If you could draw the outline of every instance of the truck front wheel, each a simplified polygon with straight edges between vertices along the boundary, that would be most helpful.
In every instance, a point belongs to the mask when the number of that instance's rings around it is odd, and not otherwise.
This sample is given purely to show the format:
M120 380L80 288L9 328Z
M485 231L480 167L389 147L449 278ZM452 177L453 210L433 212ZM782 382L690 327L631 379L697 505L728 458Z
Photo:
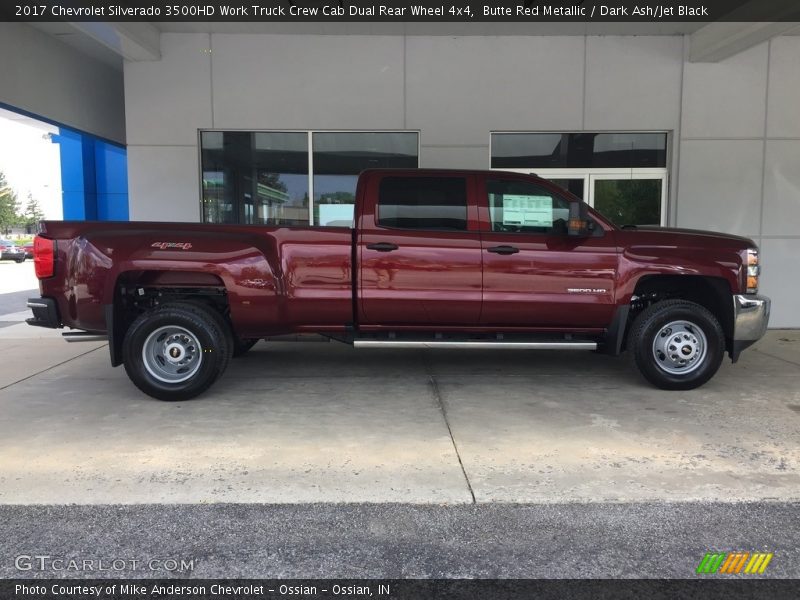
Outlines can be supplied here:
M208 389L226 369L232 352L228 338L219 321L206 311L191 304L175 303L165 305L139 316L131 325L126 333L123 345L123 358L125 369L130 379L140 390L157 399L171 401L191 399Z
M717 371L723 358L725 342L723 330L714 315L704 307L692 302L681 300L667 300L653 304L638 315L631 328L628 346L632 351L635 362L639 370L648 381L660 388L670 390L684 390L693 389L706 383Z

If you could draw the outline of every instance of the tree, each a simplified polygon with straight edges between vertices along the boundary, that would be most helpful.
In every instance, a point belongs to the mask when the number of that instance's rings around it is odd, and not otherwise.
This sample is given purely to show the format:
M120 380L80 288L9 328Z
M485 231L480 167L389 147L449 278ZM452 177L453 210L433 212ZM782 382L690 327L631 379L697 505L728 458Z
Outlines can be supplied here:
M11 229L19 222L17 197L15 192L7 184L4 174L0 171L0 234L8 235Z
M35 199L29 192L28 197L28 201L23 214L23 222L26 228L27 233L35 233L38 229L38 224L45 216L43 211L37 199Z

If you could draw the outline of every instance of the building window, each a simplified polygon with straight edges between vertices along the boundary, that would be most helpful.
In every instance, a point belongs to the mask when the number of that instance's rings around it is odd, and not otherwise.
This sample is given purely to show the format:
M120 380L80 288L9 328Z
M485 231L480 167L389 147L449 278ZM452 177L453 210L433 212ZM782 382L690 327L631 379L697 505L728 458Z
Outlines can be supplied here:
M357 176L365 168L418 168L419 133L415 132L278 132L202 131L201 137L202 188L203 216L204 222L280 225L350 226L352 222Z
M667 133L597 133L583 132L579 133L492 133L492 168L512 169L527 168L551 169L558 168L666 168Z
M312 132L313 157L314 225L350 225L353 215L357 177L362 170L369 168L418 168L418 134L403 132L387 133L373 132Z
M287 225L308 224L309 197L308 166L308 141L306 133L278 132L216 132L206 131L201 133L203 216L204 222Z
M667 132L574 132L558 133L496 132L491 134L491 168L520 172L533 173L550 180L582 199L617 225L666 225L667 171Z

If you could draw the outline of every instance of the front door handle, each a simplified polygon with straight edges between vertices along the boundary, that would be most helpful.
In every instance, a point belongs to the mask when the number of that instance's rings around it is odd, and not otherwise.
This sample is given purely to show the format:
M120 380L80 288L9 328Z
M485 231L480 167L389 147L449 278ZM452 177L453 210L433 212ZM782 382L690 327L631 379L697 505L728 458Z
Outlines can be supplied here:
M504 255L509 255L521 252L517 247L512 246L508 245L497 246L488 248L487 251L493 253Z
M400 247L393 243L382 242L380 243L375 243L367 245L366 247L371 250L375 250L381 252L388 252L396 250Z

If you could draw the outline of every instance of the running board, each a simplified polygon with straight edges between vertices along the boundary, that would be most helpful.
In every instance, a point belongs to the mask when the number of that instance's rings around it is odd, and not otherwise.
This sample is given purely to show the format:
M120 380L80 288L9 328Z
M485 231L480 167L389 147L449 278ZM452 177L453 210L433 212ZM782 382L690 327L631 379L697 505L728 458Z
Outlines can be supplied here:
M581 341L552 341L530 342L502 341L452 341L440 340L422 341L400 340L354 340L353 345L357 348L432 348L473 349L506 349L529 350L596 350L597 342Z
M62 338L68 342L108 342L108 337L104 334L97 334L89 332L62 332Z

